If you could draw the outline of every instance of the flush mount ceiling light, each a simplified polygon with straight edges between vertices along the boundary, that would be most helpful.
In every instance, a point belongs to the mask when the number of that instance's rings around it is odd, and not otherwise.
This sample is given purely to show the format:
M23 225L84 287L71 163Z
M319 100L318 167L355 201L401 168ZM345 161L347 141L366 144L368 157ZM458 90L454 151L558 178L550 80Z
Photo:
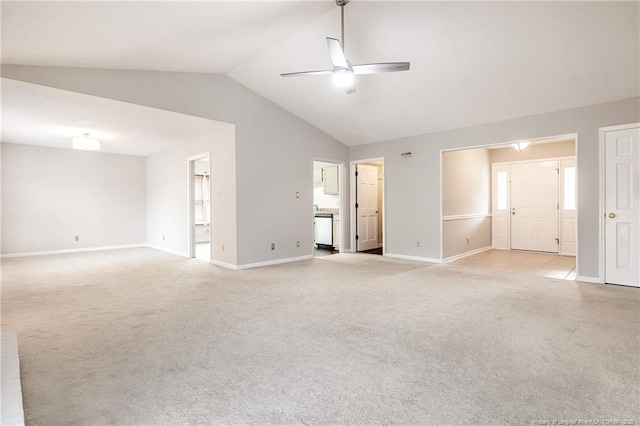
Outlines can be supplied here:
M520 142L517 142L512 144L513 148L519 151L523 151L530 143L529 141L524 141Z
M100 140L94 138L90 138L90 133L84 133L82 137L72 139L72 146L74 149L89 150L100 150Z

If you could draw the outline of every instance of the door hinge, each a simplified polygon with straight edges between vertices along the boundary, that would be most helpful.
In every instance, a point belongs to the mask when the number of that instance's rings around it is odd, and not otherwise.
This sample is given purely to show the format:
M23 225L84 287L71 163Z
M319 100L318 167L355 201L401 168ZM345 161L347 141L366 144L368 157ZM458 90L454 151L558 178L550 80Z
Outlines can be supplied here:
M356 178L358 175L358 171L356 171L355 174Z
M357 234L355 237L356 240L359 240L359 236Z
M557 208L559 211L559 203L557 203Z
M355 205L356 210L358 207L359 209L359 205L357 202Z
M559 168L556 169L558 176L559 174Z
M559 238L555 238L557 244L559 245Z

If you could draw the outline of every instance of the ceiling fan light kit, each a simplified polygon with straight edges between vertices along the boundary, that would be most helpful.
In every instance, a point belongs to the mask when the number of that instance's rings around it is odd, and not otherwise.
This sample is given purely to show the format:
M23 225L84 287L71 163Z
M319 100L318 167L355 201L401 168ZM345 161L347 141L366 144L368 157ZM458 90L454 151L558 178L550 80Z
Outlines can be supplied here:
M355 93L355 79L353 75L374 74L390 72L405 71L410 69L410 62L393 62L364 64L352 65L346 58L344 51L344 6L348 4L349 0L335 0L337 6L341 7L341 36L342 42L337 39L329 37L326 38L330 56L333 66L333 70L304 71L300 72L284 73L280 76L287 77L309 75L332 75L333 84L338 87L344 88L347 94Z
M332 74L332 80L334 85L338 87L345 88L353 86L354 82L354 78L353 71L349 69L336 69Z

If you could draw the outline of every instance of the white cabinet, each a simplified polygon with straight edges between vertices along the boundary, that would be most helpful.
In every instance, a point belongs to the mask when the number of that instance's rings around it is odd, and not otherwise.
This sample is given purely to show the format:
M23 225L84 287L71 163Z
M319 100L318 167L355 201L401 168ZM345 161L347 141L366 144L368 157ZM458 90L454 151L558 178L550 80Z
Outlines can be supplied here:
M318 186L322 186L324 190L324 194L331 195L339 195L339 165L330 165L323 167L314 167L313 172L313 179L314 187Z
M314 167L313 172L313 183L315 184L322 183L323 181L323 168L319 167Z
M334 165L330 166L326 166L323 170L324 170L324 193L326 194L335 195L339 194L339 170L338 165Z
M337 250L340 246L340 240L341 232L339 216L338 215L334 215L333 220L333 244L335 249Z

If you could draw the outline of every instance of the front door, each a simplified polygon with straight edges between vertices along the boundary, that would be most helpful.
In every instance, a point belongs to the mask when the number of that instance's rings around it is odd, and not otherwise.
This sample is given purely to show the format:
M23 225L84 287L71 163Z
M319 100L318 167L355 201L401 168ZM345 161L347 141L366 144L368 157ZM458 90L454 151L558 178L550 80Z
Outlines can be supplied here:
M605 247L605 282L615 284L635 286L640 286L640 150L640 128L606 132L605 137Z
M511 164L511 249L526 250L558 253L558 160L553 160L536 162Z
M356 167L356 178L357 228L357 251L363 251L373 249L378 247L378 193L377 188L378 182L377 177L378 171L377 167L369 165L359 164Z

